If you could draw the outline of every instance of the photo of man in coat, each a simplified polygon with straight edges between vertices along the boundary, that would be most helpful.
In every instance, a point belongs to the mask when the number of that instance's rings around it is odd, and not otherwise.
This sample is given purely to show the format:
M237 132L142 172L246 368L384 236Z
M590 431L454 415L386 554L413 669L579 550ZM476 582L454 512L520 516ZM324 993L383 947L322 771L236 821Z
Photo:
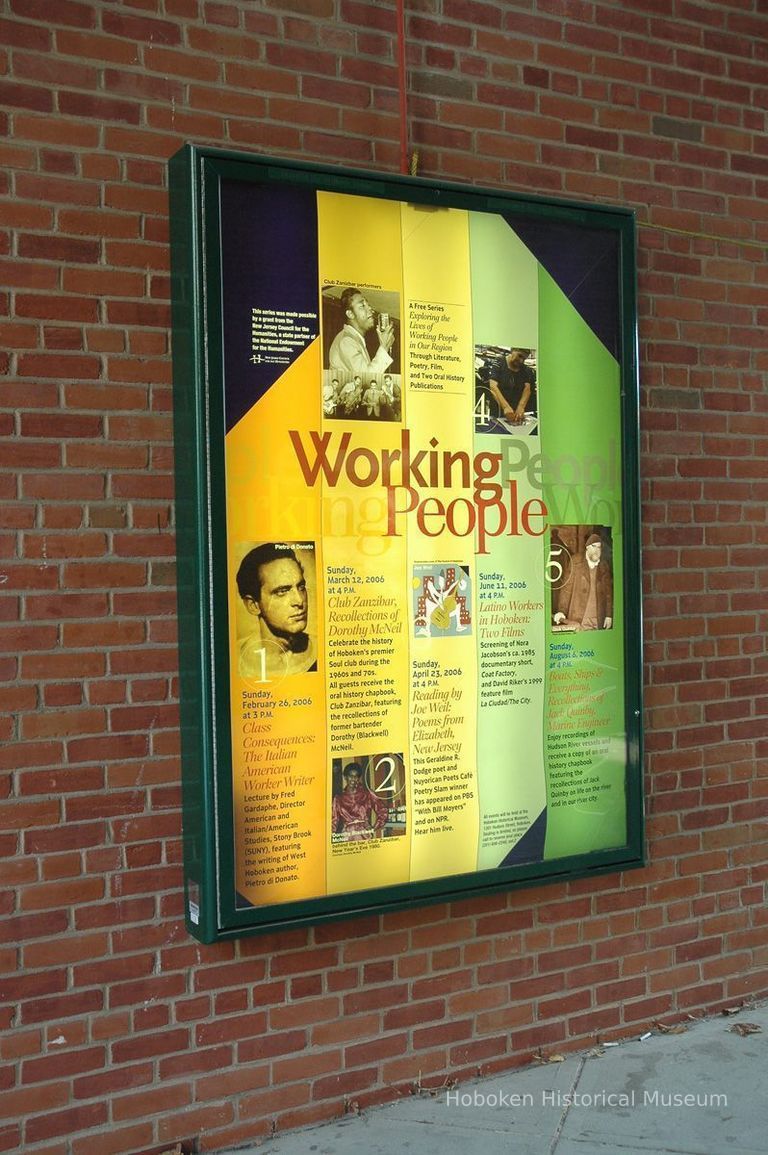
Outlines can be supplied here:
M583 553L574 553L570 559L570 571L560 588L553 589L553 625L586 630L611 629L613 624L613 575L609 562L604 556L604 541L600 534L593 532L586 539Z

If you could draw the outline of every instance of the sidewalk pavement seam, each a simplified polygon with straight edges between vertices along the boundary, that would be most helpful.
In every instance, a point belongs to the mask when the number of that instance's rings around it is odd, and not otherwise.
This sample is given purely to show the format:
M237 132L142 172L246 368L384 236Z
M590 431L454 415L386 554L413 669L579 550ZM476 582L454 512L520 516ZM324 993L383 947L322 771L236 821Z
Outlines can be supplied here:
M549 1155L555 1155L556 1149L558 1145L567 1120L573 1101L573 1097L578 1087L588 1057L585 1053L584 1055L579 1056L579 1063L570 1087L568 1100L555 1129L552 1141L550 1145Z

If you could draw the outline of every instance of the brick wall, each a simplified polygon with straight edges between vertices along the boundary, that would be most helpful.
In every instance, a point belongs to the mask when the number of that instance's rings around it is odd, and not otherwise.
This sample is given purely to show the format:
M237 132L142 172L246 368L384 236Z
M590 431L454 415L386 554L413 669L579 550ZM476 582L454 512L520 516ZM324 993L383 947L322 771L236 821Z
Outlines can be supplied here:
M175 621L166 159L185 139L397 171L399 155L394 5L360 0L5 0L0 18L0 355L1 509L0 624L2 931L0 946L1 1148L45 1155L151 1152L188 1139L211 1151L431 1085L524 1062L539 1048L564 1050L768 992L768 919L766 915L768 456L768 265L768 16L763 0L407 0L411 136L422 174L635 206L639 221L650 866L642 871L206 948L190 941L182 925Z

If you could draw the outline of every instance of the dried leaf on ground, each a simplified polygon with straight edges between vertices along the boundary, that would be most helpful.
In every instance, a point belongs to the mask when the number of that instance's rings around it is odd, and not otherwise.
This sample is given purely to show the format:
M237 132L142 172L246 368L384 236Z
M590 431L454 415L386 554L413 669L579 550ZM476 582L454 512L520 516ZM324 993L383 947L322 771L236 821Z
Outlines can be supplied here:
M734 1025L728 1030L741 1036L745 1036L762 1032L762 1027L758 1024L745 1022L741 1022Z
M687 1033L688 1027L684 1024L680 1023L668 1026L656 1021L653 1025L661 1032L667 1034L678 1034Z

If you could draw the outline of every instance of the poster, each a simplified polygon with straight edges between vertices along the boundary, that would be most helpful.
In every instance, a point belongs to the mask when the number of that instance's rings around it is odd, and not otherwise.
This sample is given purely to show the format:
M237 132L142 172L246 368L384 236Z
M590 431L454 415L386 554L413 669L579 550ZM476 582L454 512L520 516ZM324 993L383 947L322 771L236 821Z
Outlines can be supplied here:
M217 484L209 486L212 629L217 657L211 692L218 709L219 758L210 775L218 827L211 837L217 934L448 894L620 863L638 864L638 647L635 457L631 410L633 352L626 312L627 219L586 221L512 201L499 210L407 196L364 195L337 179L298 182L220 164L207 226L208 265L204 394L215 410L206 441ZM200 933L200 871L189 885L191 929Z

